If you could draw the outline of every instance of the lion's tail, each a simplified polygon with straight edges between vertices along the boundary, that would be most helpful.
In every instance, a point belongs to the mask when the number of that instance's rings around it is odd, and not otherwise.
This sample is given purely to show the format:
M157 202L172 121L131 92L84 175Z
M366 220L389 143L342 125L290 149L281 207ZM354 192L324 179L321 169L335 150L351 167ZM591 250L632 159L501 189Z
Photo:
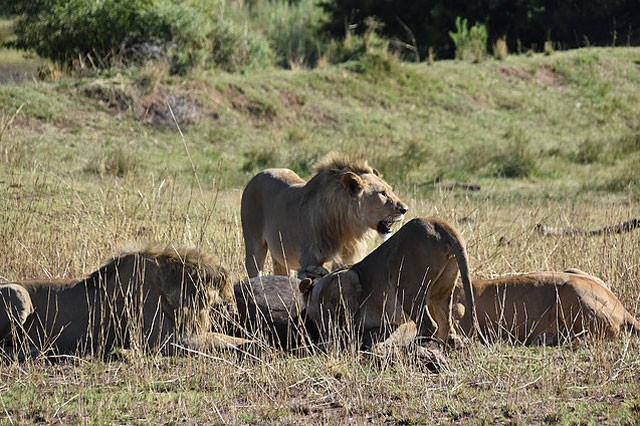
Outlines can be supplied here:
M440 234L445 236L448 242L452 248L458 265L465 294L466 304L465 310L471 315L472 335L476 332L481 333L478 322L475 301L470 274L467 250L466 249L466 244L462 236L455 227L444 221L437 220L433 222L435 228Z

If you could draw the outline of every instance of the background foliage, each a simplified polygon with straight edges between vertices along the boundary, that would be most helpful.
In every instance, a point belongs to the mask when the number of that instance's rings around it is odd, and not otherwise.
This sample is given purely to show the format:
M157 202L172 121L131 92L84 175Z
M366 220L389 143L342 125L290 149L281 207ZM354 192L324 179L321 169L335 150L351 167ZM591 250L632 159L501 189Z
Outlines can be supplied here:
M431 47L440 58L454 57L455 47L448 35L450 31L454 31L457 17L468 18L470 26L476 23L486 23L491 43L500 37L506 36L511 50L535 48L540 51L545 41L552 40L564 48L581 47L591 45L637 44L640 39L640 10L636 0L609 0L605 1L585 0L560 1L550 0L521 0L517 1L493 0L463 1L425 0L397 2L390 0L325 0L323 5L330 18L326 29L335 35L345 34L345 28L354 26L362 31L361 24L367 16L375 16L385 24L383 31L386 36L410 43L414 40L423 59Z
M105 68L113 65L137 63L160 58L168 60L174 73L184 73L193 68L217 68L229 71L245 71L250 68L276 65L288 68L349 61L353 38L372 31L371 22L376 22L375 31L406 59L417 60L471 56L471 61L482 57L488 45L494 45L498 39L506 40L505 48L512 52L551 50L594 45L631 45L640 42L640 11L635 0L612 0L601 2L590 0L563 1L535 0L506 1L484 0L471 2L427 0L401 2L362 0L260 0L241 2L222 0L124 0L104 1L82 0L0 0L0 10L18 16L15 46L33 50L40 55L65 65ZM460 21L472 31L482 29L483 33L472 34L473 49L462 47L452 35L461 35Z
M534 232L537 223L590 229L640 217L640 115L640 48L588 48L548 54L508 55L476 62L440 60L427 65L403 63L391 49L396 44L381 32L380 19L366 18L366 24L328 40L318 30L327 17L313 0L293 2L191 0L187 2L153 2L152 17L168 24L171 36L149 45L166 46L159 59L104 71L68 73L53 69L46 79L33 78L32 67L46 62L12 49L0 49L0 280L83 276L134 240L193 244L218 256L235 280L245 276L239 210L242 187L261 168L286 166L308 179L313 162L331 150L365 154L410 206L409 216L438 215L455 224L466 238L473 275L483 276L578 267L606 279L627 309L638 317L640 302L640 233L543 237ZM245 356L225 352L176 357L120 352L111 360L70 357L51 362L42 356L22 362L3 358L0 374L0 424L365 424L638 424L640 420L640 339L629 336L610 342L581 342L575 346L529 347L471 342L465 349L446 352L450 369L434 376L418 357L371 358L355 352L322 353L311 348L298 356L268 348L260 335L257 350ZM233 45L261 47L269 61L296 71L246 64ZM13 41L12 20L0 20L0 40ZM126 53L117 62L109 49L104 65L127 63ZM215 50L222 36L228 53ZM479 21L461 15L472 29ZM40 2L13 2L14 8Z

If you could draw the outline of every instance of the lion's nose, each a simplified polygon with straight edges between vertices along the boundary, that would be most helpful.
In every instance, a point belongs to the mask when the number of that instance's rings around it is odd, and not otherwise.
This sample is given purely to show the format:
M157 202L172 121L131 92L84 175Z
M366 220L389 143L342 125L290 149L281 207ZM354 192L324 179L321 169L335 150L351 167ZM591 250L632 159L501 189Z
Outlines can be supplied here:
M400 203L398 207L401 214L405 214L408 210L408 206L402 203Z

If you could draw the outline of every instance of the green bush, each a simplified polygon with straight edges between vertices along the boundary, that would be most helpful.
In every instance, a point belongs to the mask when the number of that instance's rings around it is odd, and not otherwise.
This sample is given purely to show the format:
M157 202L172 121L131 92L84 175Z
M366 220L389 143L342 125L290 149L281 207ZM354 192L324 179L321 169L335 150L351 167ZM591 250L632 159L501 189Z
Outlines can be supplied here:
M150 59L168 58L173 72L181 74L194 67L218 67L228 71L235 71L254 66L271 64L271 51L265 39L249 30L247 26L241 27L220 19L209 10L210 2L177 3L170 0L116 0L100 2L93 0L43 0L30 3L30 8L18 22L16 29L17 47L35 50L38 54L66 66L90 65L99 68L106 68L118 64L140 63Z
M214 41L211 50L211 59L217 66L228 71L236 71L258 67L264 67L272 64L273 60L273 53L266 39L260 35L249 30L248 25L241 25L221 20L217 22L209 35L209 39Z
M510 129L505 136L508 142L504 147L498 147L497 151L491 160L492 166L492 176L510 178L524 178L532 176L536 170L536 160L529 148L529 139L523 131L518 129Z
M170 36L168 23L158 19L153 0L115 0L108 2L99 2L88 0L43 0L34 10L19 20L16 26L16 45L21 48L32 49L41 56L51 59L61 64L70 65L78 61L89 61L99 67L106 66L117 60L125 57L135 47L155 39L161 43L167 43Z
M485 55L488 36L487 30L485 25L477 23L468 29L467 19L457 17L455 22L456 26L456 31L448 32L455 45L456 49L456 58L461 60L477 62L483 59Z
M277 63L281 66L289 68L300 66L315 66L321 54L321 50L326 43L319 33L319 29L325 21L325 13L319 6L317 0L300 0L295 2L281 1L260 1L251 6L249 10L251 25L258 28L266 37L275 53Z
M380 22L372 18L365 20L367 28L363 35L359 35L349 32L343 41L335 41L329 45L326 54L331 63L339 63L346 62L349 69L356 72L363 74L375 80L392 76L398 76L402 71L399 65L399 59L397 55L389 51L389 41L379 35L379 30L383 27Z

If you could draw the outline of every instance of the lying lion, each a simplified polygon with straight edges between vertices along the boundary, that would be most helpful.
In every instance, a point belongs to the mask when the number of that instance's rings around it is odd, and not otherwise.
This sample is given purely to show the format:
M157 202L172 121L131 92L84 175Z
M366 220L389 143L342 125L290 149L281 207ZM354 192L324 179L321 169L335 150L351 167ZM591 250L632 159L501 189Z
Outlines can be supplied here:
M275 275L288 275L289 269L297 269L312 276L326 274L325 263L332 262L330 266L355 263L363 257L367 249L365 238L371 230L377 230L381 235L388 236L393 223L402 219L407 210L407 205L400 201L378 172L362 160L354 161L337 154L332 154L315 166L316 175L307 183L290 169L267 169L253 177L243 191L241 205L241 219L246 251L245 264L249 278L258 276L264 267L267 251L271 253Z
M615 338L624 330L629 330L636 334L640 334L640 324L624 307L603 281L578 269L570 269L563 272L546 272L515 275L486 280L480 279L473 280L475 303L480 331L489 340L503 339L528 344L534 343L549 344L556 344L587 336L607 338ZM470 316L465 315L467 305L465 295L458 285L454 293L454 316L461 331L466 334L473 330Z
M4 346L41 352L103 354L115 347L134 347L138 345L170 352L173 344L199 350L215 346L233 345L248 342L210 331L226 310L235 310L233 288L225 270L218 262L196 250L186 248L150 246L142 250L124 253L114 258L84 279L38 280L0 284L0 338Z
M300 289L305 298L307 314L317 325L324 338L329 340L332 329L353 325L358 334L364 335L365 347L375 344L375 340L385 340L379 334L385 335L384 331L392 331L412 320L416 323L418 336L433 337L449 343L455 338L451 315L452 294L459 270L473 311L473 297L469 275L468 259L464 241L456 229L445 221L435 218L418 218L408 222L399 231L360 262L347 269L338 270L313 282L307 278L301 281Z

